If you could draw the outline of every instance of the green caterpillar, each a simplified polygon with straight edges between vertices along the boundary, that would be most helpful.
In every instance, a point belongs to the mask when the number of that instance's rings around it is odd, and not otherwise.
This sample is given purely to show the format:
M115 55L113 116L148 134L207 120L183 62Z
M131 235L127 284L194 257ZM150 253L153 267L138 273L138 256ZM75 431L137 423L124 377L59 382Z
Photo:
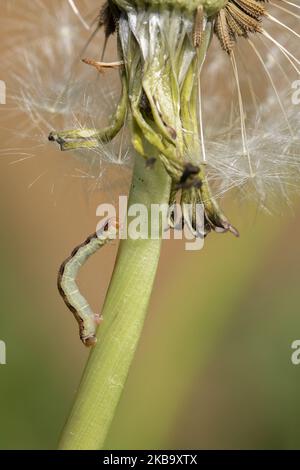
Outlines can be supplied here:
M101 316L93 312L87 301L80 292L79 288L76 282L77 275L80 268L96 251L104 246L107 242L116 238L117 223L113 223L112 221L108 221L102 230L100 230L90 236L81 244L75 248L71 254L62 264L59 270L57 284L59 292L68 308L73 314L79 325L80 338L84 345L88 347L93 346L97 342L96 333L96 329L101 321Z

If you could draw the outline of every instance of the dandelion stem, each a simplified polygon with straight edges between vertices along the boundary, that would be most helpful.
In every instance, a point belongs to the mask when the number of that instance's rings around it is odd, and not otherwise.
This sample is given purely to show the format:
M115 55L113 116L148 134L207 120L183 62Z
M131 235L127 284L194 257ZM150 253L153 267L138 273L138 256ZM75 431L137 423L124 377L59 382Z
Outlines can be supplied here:
M129 238L121 242L113 275L105 303L103 313L104 320L98 332L98 343L91 353L82 379L72 411L63 432L59 447L66 450L71 449L93 450L102 449L117 407L141 333L160 255L161 239L133 240ZM170 179L160 162L156 162L154 168L146 168L144 160L137 156L135 166L129 204L143 204L149 209L152 204L167 204L170 196Z

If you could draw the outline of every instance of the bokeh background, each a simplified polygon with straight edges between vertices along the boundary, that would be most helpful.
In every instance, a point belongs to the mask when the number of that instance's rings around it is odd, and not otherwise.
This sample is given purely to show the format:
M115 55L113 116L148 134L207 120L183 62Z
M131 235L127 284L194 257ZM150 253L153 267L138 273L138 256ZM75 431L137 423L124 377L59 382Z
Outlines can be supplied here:
M300 447L300 366L291 364L292 342L300 338L299 289L300 267L300 203L295 199L294 210L287 208L279 215L266 215L258 206L231 201L230 196L225 204L228 215L242 234L238 240L228 235L210 235L201 252L186 252L182 242L165 240L155 286L143 334L106 446L111 449L288 449ZM62 154L42 139L35 143L34 157L17 162L32 146L33 135L29 121L16 107L10 96L14 94L14 77L11 68L2 60L0 79L6 81L8 93L7 105L0 105L0 179L1 183L0 280L1 291L0 314L0 338L7 344L7 365L0 367L0 449L55 449L63 425L70 409L88 354L78 339L77 325L57 294L56 279L58 266L76 244L95 228L95 209L102 202L111 202L128 187L130 169L115 166L104 168L104 186L91 191L91 181L76 177L77 160L71 154ZM80 279L82 289L97 309L101 308L109 281L117 248L116 243L94 257L83 270ZM28 0L1 0L1 21L7 25L0 32L1 56L9 57L12 68L20 58L6 39L16 33L14 46L27 40L32 31L23 27L21 22L26 20ZM46 14L40 2L36 2L36 13L41 19ZM80 8L85 8L86 2L77 1Z

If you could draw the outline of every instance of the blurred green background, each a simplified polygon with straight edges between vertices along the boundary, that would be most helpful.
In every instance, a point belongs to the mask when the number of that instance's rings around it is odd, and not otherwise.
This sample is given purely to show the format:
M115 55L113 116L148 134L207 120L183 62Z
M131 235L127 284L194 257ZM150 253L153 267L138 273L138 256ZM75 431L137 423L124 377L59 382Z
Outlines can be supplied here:
M282 216L268 216L259 212L259 208L241 204L227 205L227 213L242 234L238 240L228 235L210 235L201 252L186 252L182 242L164 241L159 269L144 331L106 446L113 449L238 449L281 449L300 448L300 366L291 364L292 342L300 338L299 289L300 267L300 205L296 201L294 213L288 208ZM6 129L14 125L5 106L0 106L1 157L0 162L1 197L0 201L1 221L0 244L1 256L0 279L1 290L0 337L7 344L7 365L0 365L0 449L54 449L75 395L88 353L79 341L76 323L61 301L56 289L57 267L76 244L94 230L96 205L114 199L118 193L117 183L109 195L105 192L88 193L85 186L70 176L74 163L70 155L57 153L51 146L42 147L37 170L35 159L14 165L10 149L25 145L23 136L11 136ZM111 245L85 267L80 278L82 289L97 309L102 305L112 269L117 246ZM10 84L9 70L2 69L0 78ZM109 177L113 182L120 177L120 168L117 174L110 170ZM59 175L61 185L52 195L52 188ZM31 183L44 171L44 176L31 187Z

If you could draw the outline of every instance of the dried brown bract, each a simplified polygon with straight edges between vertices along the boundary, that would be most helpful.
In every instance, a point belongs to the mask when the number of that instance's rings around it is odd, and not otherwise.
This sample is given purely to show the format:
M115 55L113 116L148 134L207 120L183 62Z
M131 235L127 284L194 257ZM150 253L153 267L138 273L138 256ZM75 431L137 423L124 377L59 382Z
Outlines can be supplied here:
M264 4L265 0L229 0L225 7L221 9L216 18L214 31L218 38L223 49L229 54L231 53L235 42L238 37L248 37L249 33L258 33L262 32L261 21L266 14L266 10Z

